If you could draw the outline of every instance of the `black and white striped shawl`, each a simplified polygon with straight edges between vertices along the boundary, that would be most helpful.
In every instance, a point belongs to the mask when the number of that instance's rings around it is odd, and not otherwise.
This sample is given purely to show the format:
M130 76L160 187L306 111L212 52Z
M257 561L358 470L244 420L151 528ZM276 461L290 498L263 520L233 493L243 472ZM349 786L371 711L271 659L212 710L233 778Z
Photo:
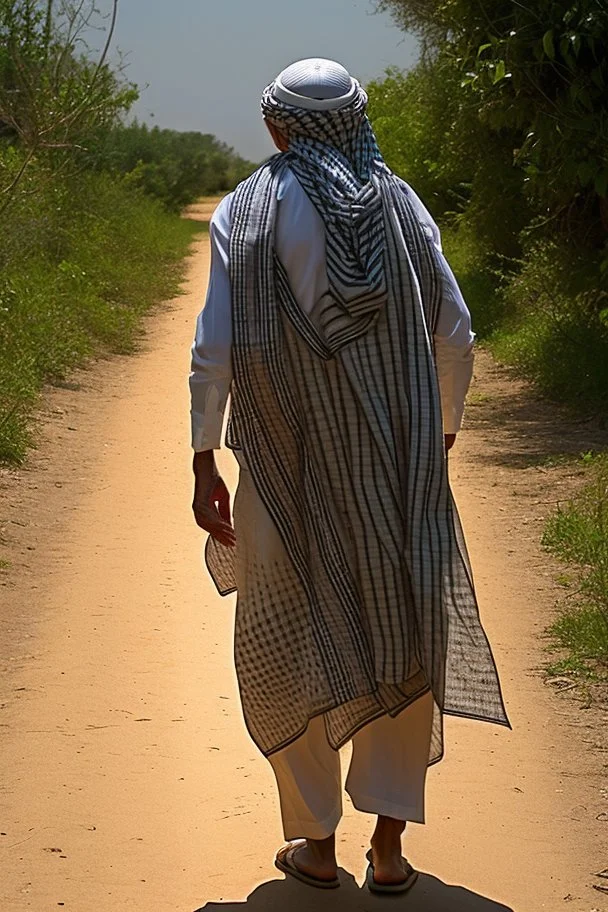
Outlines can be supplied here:
M323 163L310 167L298 144L293 142L289 153L272 158L236 190L232 207L231 263L234 385L228 444L241 452L257 491L279 533L283 545L271 561L237 551L247 575L238 599L235 650L237 672L246 721L252 737L267 756L287 745L304 731L309 719L323 712L330 743L339 748L364 724L385 713L395 715L430 687L437 707L430 762L442 756L442 712L508 724L492 654L480 622L465 544L448 483L432 337L443 290L431 243L408 198L408 188L388 170L369 143L363 173L354 174L351 191L354 217L348 233L348 206L330 206L335 188L320 188ZM278 185L285 168L292 168L326 221L331 291L308 317L297 304L273 245ZM234 554L211 540L207 552L208 565L221 593L235 589ZM339 264L355 262L356 281L349 291L348 274ZM340 196L349 197L344 180L340 181Z

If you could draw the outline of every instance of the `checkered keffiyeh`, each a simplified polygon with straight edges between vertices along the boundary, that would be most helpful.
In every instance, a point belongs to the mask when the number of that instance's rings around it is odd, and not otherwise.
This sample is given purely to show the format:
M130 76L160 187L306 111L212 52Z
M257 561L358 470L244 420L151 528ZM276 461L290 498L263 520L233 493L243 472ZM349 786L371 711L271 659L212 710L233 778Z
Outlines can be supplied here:
M408 188L384 164L365 113L366 97L362 90L346 109L310 112L279 103L269 86L262 100L263 113L290 136L290 152L274 157L237 188L233 201L230 261L233 307L233 396L228 445L240 451L252 490L240 523L250 530L232 553L211 539L207 552L208 565L221 593L238 589L235 656L245 718L254 741L267 756L301 735L312 717L323 713L330 742L339 748L365 723L385 713L395 715L429 688L435 700L435 725L430 762L442 756L442 713L508 724L495 665L480 621L463 534L448 483L432 336L442 297L442 281L432 245L408 198ZM298 305L274 246L278 185L286 168L291 168L325 221L330 289L308 316ZM256 500L259 514L269 515L275 543L255 543Z

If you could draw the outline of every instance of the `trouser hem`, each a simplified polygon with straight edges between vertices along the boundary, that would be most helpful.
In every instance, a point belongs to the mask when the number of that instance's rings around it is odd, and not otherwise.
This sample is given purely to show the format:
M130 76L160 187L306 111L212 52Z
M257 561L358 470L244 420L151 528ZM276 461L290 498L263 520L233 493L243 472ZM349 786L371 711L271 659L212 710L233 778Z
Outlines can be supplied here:
M337 807L332 813L320 821L314 820L304 822L300 820L290 819L289 820L283 819L283 827L285 839L288 841L301 838L320 840L330 837L336 830L342 816L342 811L341 807Z
M354 807L361 812L381 816L389 817L393 819L423 824L425 823L425 817L424 808L417 806L411 806L403 805L369 796L354 795L346 789L352 801Z

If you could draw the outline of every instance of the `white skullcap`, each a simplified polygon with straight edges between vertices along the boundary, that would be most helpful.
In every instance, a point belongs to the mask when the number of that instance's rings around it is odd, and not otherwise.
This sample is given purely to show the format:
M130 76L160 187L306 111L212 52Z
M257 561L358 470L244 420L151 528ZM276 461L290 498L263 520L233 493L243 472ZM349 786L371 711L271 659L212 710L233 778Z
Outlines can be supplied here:
M336 110L350 103L359 89L359 84L342 65L334 61L322 58L310 58L293 63L281 72L274 82L274 94L277 99L293 106L310 110Z

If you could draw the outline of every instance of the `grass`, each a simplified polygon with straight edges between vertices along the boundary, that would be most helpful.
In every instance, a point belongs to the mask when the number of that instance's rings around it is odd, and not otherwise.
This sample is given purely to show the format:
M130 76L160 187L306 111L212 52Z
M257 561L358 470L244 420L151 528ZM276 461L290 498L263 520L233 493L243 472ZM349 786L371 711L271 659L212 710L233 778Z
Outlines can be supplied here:
M505 304L504 318L491 337L490 346L497 359L511 365L533 381L542 392L561 402L568 403L586 411L605 415L608 398L608 312L605 305L608 299L607 274L600 252L578 249L574 245L544 239L527 248L517 270L506 277L500 292Z
M608 417L608 270L600 252L579 250L573 246L547 240L529 245L518 262L511 261L500 267L465 223L455 227L448 227L442 233L446 255L455 273L472 315L473 327L480 341L485 342L496 359L534 382L537 388L549 397L583 411Z
M563 609L560 617L551 627L549 632L554 641L554 645L562 654L560 658L548 666L548 674L573 674L580 678L595 679L608 673L606 663L608 656L607 649L608 645L606 617L600 608L593 606L579 606L575 608Z
M599 255L584 253L547 240L529 247L515 270L501 277L466 225L443 231L445 253L456 275L472 315L474 329L498 361L514 367L550 397L583 411L605 415L608 401L608 318L606 282L608 270L602 268ZM567 591L556 620L548 632L555 657L548 670L553 675L572 675L580 679L608 680L608 455L585 454L580 460L581 472L589 472L589 481L578 496L562 506L548 522L543 539L544 547L567 565L557 582ZM549 456L542 463L549 466L571 461L572 456ZM483 401L472 393L470 404Z
M151 305L177 293L182 272L183 259L195 234L206 228L200 223L180 219L124 182L105 174L80 175L75 186L42 190L8 213L8 241L0 241L0 452L0 462L21 463L31 443L30 420L44 382L64 382L71 370L99 352L129 353L136 348L142 316Z
M480 249L471 233L465 227L457 228L450 227L442 230L442 240L444 252L457 279L465 300L471 312L474 330L480 340L488 339L501 323L504 316L504 304L498 292L500 277L489 263L487 252Z
M606 413L606 403L608 399L608 335L603 327L573 314L558 320L550 315L539 313L529 313L522 319L498 329L490 339L490 349L498 361L513 366L522 374L533 381L539 390L554 400L569 404L588 412Z
M590 479L578 496L558 509L548 522L543 537L543 544L550 552L569 565L570 572L559 580L570 589L569 597L562 605L559 616L549 630L553 648L559 650L561 656L550 668L551 673L571 673L581 677L608 678L608 454L593 455L587 454L582 458L590 474Z

